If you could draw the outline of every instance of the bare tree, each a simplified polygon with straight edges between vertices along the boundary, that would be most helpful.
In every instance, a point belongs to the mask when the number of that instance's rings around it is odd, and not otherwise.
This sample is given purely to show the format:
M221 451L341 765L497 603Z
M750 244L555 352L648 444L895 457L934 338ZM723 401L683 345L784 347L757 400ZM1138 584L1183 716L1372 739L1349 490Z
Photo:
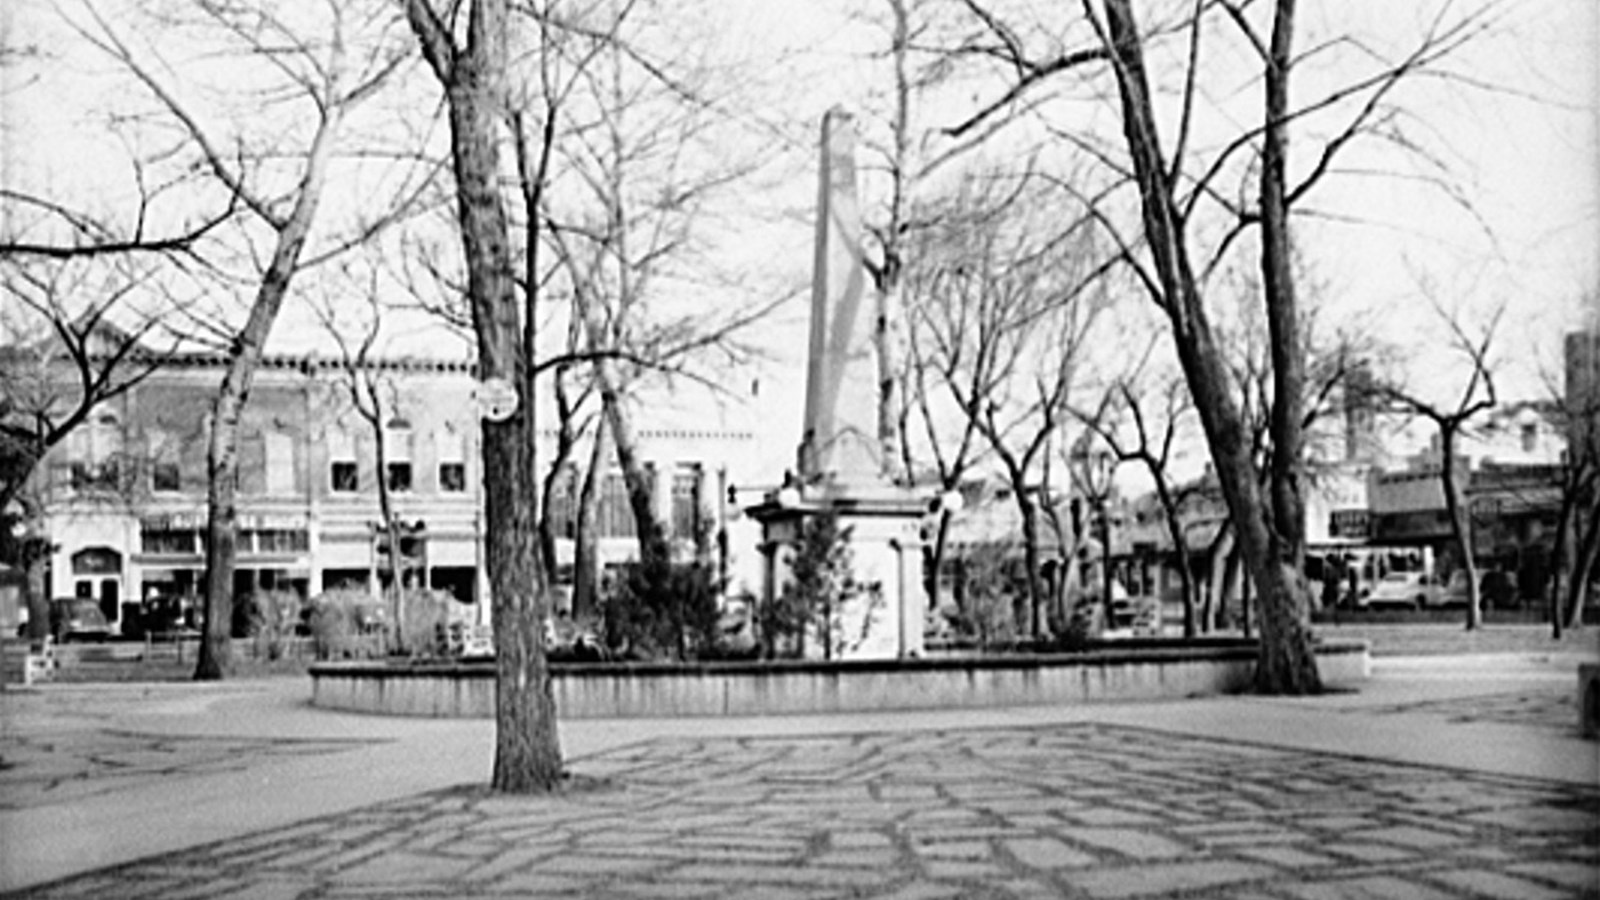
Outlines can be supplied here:
M1451 530L1452 542L1468 579L1467 630L1475 630L1483 624L1478 570L1473 550L1471 519L1462 495L1471 471L1458 471L1459 460L1457 453L1462 432L1473 419L1495 407L1498 401L1490 358L1491 346L1504 309L1502 304L1478 336L1470 336L1455 316L1443 315L1452 337L1452 347L1465 357L1469 367L1465 382L1452 402L1436 402L1417 390L1393 383L1374 385L1374 391L1396 411L1428 419L1437 427L1439 441L1440 465L1439 476Z
M0 324L9 334L7 344L0 348L0 518L8 533L15 526L34 537L34 542L6 542L18 555L0 560L26 570L29 578L30 636L37 641L46 635L48 594L43 576L47 538L36 526L43 507L38 492L27 489L45 456L88 420L97 407L132 390L175 355L179 343L160 328L163 315L171 309L164 295L151 284L150 267L127 259L92 260L81 258L9 265L0 277L0 285L14 301L14 313Z
M481 379L510 382L521 402L503 421L483 420L488 565L497 666L496 747L491 786L510 793L548 792L560 784L563 772L553 697L540 625L550 612L534 518L538 477L532 450L537 437L534 412L535 311L519 303L510 221L500 190L500 148L506 137L508 42L511 32L508 0L474 0L463 7L449 7L444 17L428 0L406 0L406 15L449 105L458 220ZM455 15L466 15L464 38L457 38Z
M1217 278L1215 294L1226 293L1233 302L1217 303L1215 326L1220 345L1226 348L1225 362L1234 387L1249 448L1264 491L1270 486L1278 444L1274 438L1275 381L1273 377L1272 334L1257 298L1262 290L1259 274L1242 266L1230 268ZM1368 389L1353 376L1358 369L1364 371L1384 353L1374 338L1357 330L1328 330L1324 308L1314 302L1302 307L1296 337L1300 344L1304 370L1300 403L1301 467L1302 491L1315 489L1320 480L1339 471L1345 446L1329 447L1328 430L1322 427L1335 412L1335 403L1348 398L1347 387L1366 393ZM1241 618L1246 635L1251 630L1249 581L1241 581ZM1238 548L1230 527L1220 532L1217 546L1226 554L1235 554ZM1245 564L1243 560L1219 560L1213 559L1227 582L1229 569ZM1297 281L1309 278L1297 270Z
M890 74L886 122L887 141L869 141L868 147L878 151L887 180L887 194L874 221L869 221L864 229L876 247L876 259L863 259L875 289L877 331L873 335L878 365L878 435L885 476L893 481L905 481L913 477L911 457L901 424L909 399L902 395L907 374L902 369L901 349L905 319L903 292L909 242L915 241L917 226L911 214L925 180L946 158L925 158L922 141L917 140L918 107L923 91L939 80L937 73L917 70L913 56L916 41L932 29L935 4L913 0L887 0Z
M1174 480L1170 469L1177 437L1182 433L1184 421L1193 410L1185 385L1177 377L1160 384L1152 397L1145 386L1149 350L1133 369L1110 385L1095 411L1076 411L1080 420L1104 442L1118 461L1140 464L1151 478L1177 562L1184 613L1184 637L1192 640L1198 633L1197 611L1199 590L1193 576L1185 528L1183 506L1187 491Z
M30 130L25 103L35 91L48 97L54 79L74 79L83 75L56 20L42 11L48 4L35 4L33 10L23 9L24 25L18 28L10 9L0 25L0 139L5 145L5 159L0 162L0 261L105 259L141 255L148 262L174 255L190 256L239 211L238 198L205 190L206 173L186 169L168 141L140 135L138 121L121 110L85 110L81 112L103 136L121 141L126 152L106 160L111 165L89 164L73 152L74 176L61 182L29 185L31 164L48 172L53 160L29 157L60 154L60 145L12 141L13 134ZM35 112L55 116L63 111L49 109Z
M953 5L939 0L885 0L856 14L866 27L883 34L884 42L863 65L869 76L862 117L864 194L864 265L873 285L876 328L873 338L878 368L878 436L885 477L894 482L913 482L917 479L916 436L907 433L908 424L922 401L918 400L912 329L905 293L923 243L919 234L932 223L927 214L939 205L942 176L983 145L984 141L1011 124L1015 117L1002 115L975 133L953 141L938 136L929 109L937 109L941 91L948 89L952 71L936 48L956 36L961 17Z
M1552 557L1553 582L1550 587L1549 606L1553 637L1560 639L1564 628L1574 630L1583 626L1583 612L1588 600L1589 587L1600 553L1600 392L1593 349L1585 357L1581 349L1575 352L1565 389L1553 390L1554 400L1546 404L1550 424L1566 435L1566 452L1559 471L1560 503L1557 516ZM1591 333L1580 333L1570 340L1595 342Z
M1294 52L1296 4L1196 3L1148 28L1140 27L1131 0L1084 0L1081 20L1068 29L1018 28L980 0L965 0L979 35L954 51L953 58L985 61L1010 74L1008 91L950 129L954 134L969 131L1054 83L1094 83L1095 75L1109 76L1116 89L1122 155L1096 136L1057 129L1059 139L1100 160L1110 182L1103 193L1082 193L1158 308L1166 315L1233 521L1236 537L1261 599L1262 633L1255 685L1267 693L1311 693L1321 689L1307 622L1307 590L1301 567L1304 558L1302 424L1304 357L1299 337L1299 304L1292 275L1290 213L1328 173L1341 150L1384 119L1392 90L1412 74L1424 72L1475 34L1478 16L1436 20L1432 29L1398 60L1388 61L1366 48L1369 72L1295 105L1290 102L1290 76L1315 53ZM1257 477L1245 422L1205 298L1206 276L1240 235L1259 230L1262 300L1271 339L1271 476L1264 488ZM1248 59L1260 86L1260 116L1220 144L1194 139L1209 93L1200 56L1231 35L1239 59ZM1312 153L1313 164L1291 177L1287 151L1290 129L1321 113L1333 123ZM1137 190L1139 239L1123 236L1109 199L1126 185ZM1157 94L1170 74L1176 124L1164 138L1158 123ZM1211 217L1220 236L1210 248L1197 247L1199 217ZM1182 63L1154 70L1150 61L1168 53ZM1038 46L1041 33L1050 34L1049 50Z
M178 341L165 332L160 322L172 309L152 285L149 268L124 262L108 268L97 263L74 262L10 267L0 277L0 283L16 305L16 314L3 325L12 334L0 356L5 376L0 382L0 439L4 462L0 469L0 510L9 507L47 453L83 422L97 405L130 391L178 352ZM152 304L149 294L159 295Z
M261 99L289 96L310 111L298 113L311 124L303 147L284 148L281 133L268 138L269 146L241 149L225 145L246 140L243 127L227 138L161 74L166 64L150 41L137 51L120 31L90 6L80 33L112 58L155 99L158 112L184 135L197 155L195 162L240 200L271 249L259 271L245 324L226 331L228 361L212 412L208 464L207 580L203 640L195 675L196 679L221 679L228 665L236 534L239 424L257 365L292 281L304 265L302 258L334 156L340 129L355 107L376 93L405 57L393 43L368 38L393 16L379 9L355 9L330 1L320 16L305 12L309 19L277 18L273 12L202 3L195 12L208 37L230 45L241 58L261 63L270 80ZM300 163L285 191L281 173L270 171L286 154ZM192 24L177 20L163 25L179 29ZM256 236L243 233L247 246Z
M527 214L543 216L542 230L557 257L560 282L572 297L572 315L628 495L645 570L659 572L671 556L666 528L656 515L655 486L640 451L630 395L651 376L669 375L697 380L696 362L707 356L725 361L743 355L734 335L777 305L765 303L712 314L702 303L689 312L675 296L714 267L700 253L697 237L710 203L752 172L757 160L728 152L731 117L720 110L715 75L680 46L675 57L655 51L660 23L646 19L641 3L598 4L579 30L568 80L558 101L547 88L547 116L561 115L559 132L546 120L546 139L557 139L555 173L560 179ZM717 378L702 378L701 384L717 388Z
M975 367L958 372L952 361L940 354L936 347L957 348L964 342L943 338L943 328L960 326L948 314L956 311L941 294L950 289L950 272L937 249L942 235L932 230L919 233L911 263L903 275L902 297L908 314L905 393L908 420L914 417L920 427L915 437L902 425L900 443L907 462L907 474L916 482L923 475L910 463L918 454L928 457L941 494L933 540L925 557L929 606L936 610L940 604L939 592L953 514L952 504L944 503L944 496L960 490L969 473L981 462L987 450L976 417L946 410L941 402L948 394L940 379L967 377L967 393L977 394L985 374Z
M426 586L408 584L402 550L403 526L394 498L395 485L390 482L391 425L399 415L398 387L379 369L379 339L385 315L376 272L369 273L364 288L356 290L358 297L326 298L314 305L316 315L338 350L344 393L350 408L365 425L372 437L379 516L374 537L381 541L391 569L391 580L384 586L395 644L403 648L416 637L405 633L407 589ZM357 308L356 299L366 304Z
M0 257L37 257L61 260L134 254L161 254L191 251L197 244L234 215L236 207L230 204L214 215L194 223L184 223L171 233L155 235L148 233L148 208L154 198L142 196L131 228L124 229L52 200L15 190L0 189L0 205L40 211L38 215L31 218L57 221L70 233L54 242L50 239L34 240L22 234L0 235ZM13 221L20 216L15 212L0 213L0 221Z
M957 429L971 429L985 441L1008 481L1021 518L1027 580L1028 632L1042 633L1043 590L1040 582L1039 479L1052 440L1068 414L1068 400L1077 378L1080 351L1104 302L1084 292L1096 279L1085 276L1083 262L1087 223L1064 229L1042 228L1044 200L1028 177L974 176L950 204L930 234L939 245L923 247L923 265L933 274L919 276L915 315L920 352L959 415Z

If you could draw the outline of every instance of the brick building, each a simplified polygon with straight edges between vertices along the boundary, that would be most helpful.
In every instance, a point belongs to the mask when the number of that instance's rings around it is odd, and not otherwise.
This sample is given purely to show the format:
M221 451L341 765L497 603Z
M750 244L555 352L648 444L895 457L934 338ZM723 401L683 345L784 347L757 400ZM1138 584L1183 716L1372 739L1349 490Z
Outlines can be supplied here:
M259 369L240 425L236 597L263 590L291 590L305 597L340 586L375 591L388 566L379 540L378 478L386 478L396 518L416 533L403 549L427 583L483 610L481 476L474 371L469 363L398 359L375 362L368 370L386 398L382 436L387 471L376 471L378 432L351 407L347 374L335 360L269 356ZM127 393L100 405L37 469L30 488L43 508L42 530L55 545L47 576L50 595L94 598L116 628L131 624L140 603L158 596L196 601L204 589L208 416L222 374L222 357L193 354L161 369ZM713 544L728 553L725 489L731 459L747 456L753 436L730 429L676 430L642 428L640 452L657 481L658 513L681 547L692 543L694 533L724 535ZM619 474L607 476L601 502L601 560L611 565L633 558L636 546ZM571 541L558 540L558 559L571 560Z

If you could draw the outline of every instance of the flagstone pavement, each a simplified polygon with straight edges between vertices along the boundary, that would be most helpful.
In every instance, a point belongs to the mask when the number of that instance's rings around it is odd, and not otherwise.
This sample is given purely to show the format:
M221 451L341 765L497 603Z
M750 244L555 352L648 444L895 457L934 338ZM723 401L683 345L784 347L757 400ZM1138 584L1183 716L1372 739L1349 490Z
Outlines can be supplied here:
M1376 682L1359 696L1310 701L1217 698L1181 704L1108 704L1067 713L1011 712L982 716L890 716L662 725L565 726L573 783L557 797L511 798L488 794L470 766L399 784L379 799L264 824L243 813L230 836L209 843L179 834L171 849L29 885L5 896L48 898L511 898L1046 898L1518 898L1600 897L1600 788L1580 764L1596 745L1577 739L1568 670L1524 666L1488 676ZM360 722L296 705L268 707L257 719L236 711L229 727L204 728L169 710L176 727L136 729L78 692L1 699L11 726L0 741L0 839L50 810L136 803L156 784L239 785L266 771L339 770L341 780L385 780L371 752L408 748L406 760L466 729L482 743L484 724ZM1579 759L1580 766L1479 765L1467 744L1496 743L1530 753ZM1427 762L1361 736L1408 730L1436 743ZM194 703L176 687L149 702ZM241 808L261 798L232 797Z

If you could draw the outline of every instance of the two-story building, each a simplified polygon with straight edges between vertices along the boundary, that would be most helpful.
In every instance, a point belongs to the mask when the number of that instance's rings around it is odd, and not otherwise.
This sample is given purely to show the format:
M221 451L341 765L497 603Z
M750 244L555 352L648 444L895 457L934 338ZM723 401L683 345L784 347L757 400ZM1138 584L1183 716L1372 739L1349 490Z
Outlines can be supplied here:
M385 399L377 424L357 412L351 401L350 374L334 359L268 356L257 373L240 427L236 598L265 590L290 590L306 598L335 587L377 591L386 563L378 486L384 480L395 518L411 534L404 549L428 586L447 591L486 618L483 554L482 480L475 373L470 363L406 359L377 360L365 369ZM134 623L141 602L174 596L192 606L204 591L208 420L223 369L220 355L196 354L173 360L125 393L102 404L37 468L30 488L44 513L35 526L55 545L47 572L50 595L93 598L116 628ZM754 540L726 536L747 523L730 522L725 492L749 452L750 434L717 425L696 430L640 427L639 451L656 483L657 513L679 547L710 536L725 570L737 569L737 551ZM634 530L619 472L605 476L599 512L601 562L613 565L636 557ZM557 558L572 561L571 530L558 524ZM541 439L541 455L548 460L553 439ZM384 471L377 471L379 441L385 449Z

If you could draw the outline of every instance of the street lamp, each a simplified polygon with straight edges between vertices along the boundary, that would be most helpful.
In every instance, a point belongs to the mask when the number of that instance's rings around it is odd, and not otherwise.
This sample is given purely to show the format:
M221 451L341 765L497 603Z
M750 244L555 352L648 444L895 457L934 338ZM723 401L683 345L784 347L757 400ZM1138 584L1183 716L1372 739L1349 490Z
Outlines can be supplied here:
M1102 546L1102 601L1107 623L1111 621L1113 596L1113 581L1111 567L1111 530L1106 508L1111 489L1111 480L1118 461L1113 453L1103 446L1093 446L1090 433L1085 433L1072 449L1071 460L1078 472L1079 481L1088 497L1099 520L1099 536Z

